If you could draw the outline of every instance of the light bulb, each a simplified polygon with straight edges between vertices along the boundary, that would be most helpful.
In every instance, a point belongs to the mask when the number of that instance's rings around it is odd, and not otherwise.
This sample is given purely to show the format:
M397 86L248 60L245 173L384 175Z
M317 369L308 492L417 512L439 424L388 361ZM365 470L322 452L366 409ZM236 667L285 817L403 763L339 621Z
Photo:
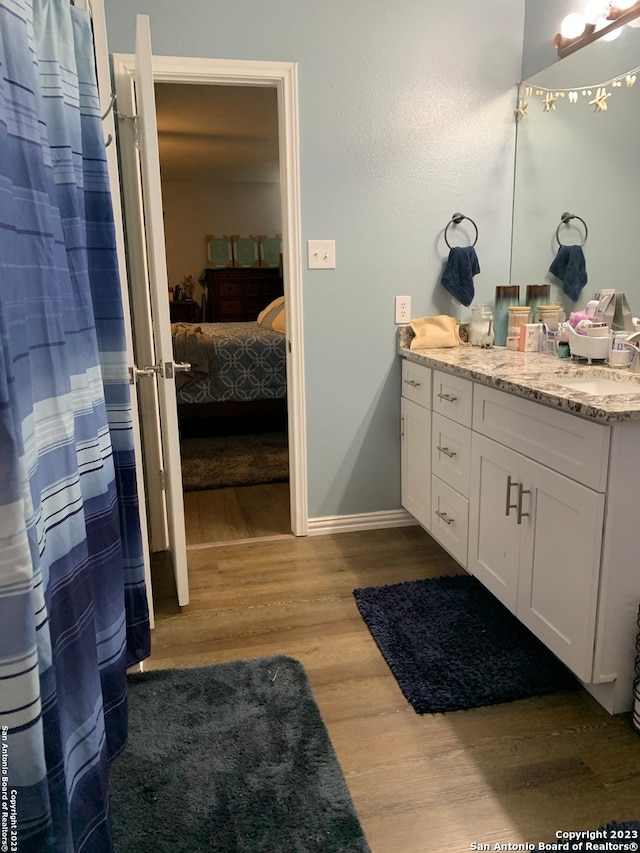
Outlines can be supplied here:
M578 37L583 33L586 25L585 19L581 13L571 13L562 20L560 31L561 34L564 38L571 39Z
M585 6L584 15L586 23L594 25L599 18L604 18L608 14L609 6L609 2L606 0L589 0Z
M626 10L636 4L636 0L616 0L616 2L612 4L621 10Z

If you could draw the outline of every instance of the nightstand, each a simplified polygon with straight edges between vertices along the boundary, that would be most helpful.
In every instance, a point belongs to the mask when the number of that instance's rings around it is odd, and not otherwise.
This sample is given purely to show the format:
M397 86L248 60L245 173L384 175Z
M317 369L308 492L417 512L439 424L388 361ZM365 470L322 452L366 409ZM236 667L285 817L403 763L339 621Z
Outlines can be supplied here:
M170 311L170 321L173 323L181 322L188 323L195 323L201 321L202 311L200 304L193 300L186 300L184 301L173 301L169 303Z

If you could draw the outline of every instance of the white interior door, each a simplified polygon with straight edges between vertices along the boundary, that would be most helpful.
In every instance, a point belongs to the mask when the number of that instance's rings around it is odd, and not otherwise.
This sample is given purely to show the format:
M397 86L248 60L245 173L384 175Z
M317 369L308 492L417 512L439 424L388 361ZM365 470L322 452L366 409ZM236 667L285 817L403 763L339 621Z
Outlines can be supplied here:
M89 0L76 0L76 4L91 13L93 29L97 79L106 145L106 152L115 228L115 234L120 282L121 286L128 365L134 377L136 372L135 363L136 356L132 323L133 313L129 294L123 219L120 190L120 164L117 157L115 141L116 131L115 124L104 6L102 0L93 0L89 10ZM132 426L139 510L145 578L149 611L150 626L154 628L154 611L150 565L150 551L146 531L152 527L154 492L146 488L143 456L140 412L142 403L137 383L133 381L131 387ZM163 496L159 495L162 502L162 530L166 528ZM147 388L141 385L140 390L146 390L152 386L147 382Z
M151 328L154 357L153 367L157 378L158 408L160 423L162 462L161 480L165 497L168 543L174 570L178 601L181 606L187 604L189 599L184 512L175 381L175 372L170 325L166 261L162 209L162 203L149 20L148 16L138 16L136 33L135 86L136 132L139 152L141 183L139 190L144 220L144 246L151 311Z

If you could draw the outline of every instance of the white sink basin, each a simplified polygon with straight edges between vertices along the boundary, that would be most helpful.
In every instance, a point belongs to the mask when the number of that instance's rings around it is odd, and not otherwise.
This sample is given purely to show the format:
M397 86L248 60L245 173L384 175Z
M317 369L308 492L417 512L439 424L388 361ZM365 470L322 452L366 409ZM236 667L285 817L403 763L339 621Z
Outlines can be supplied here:
M599 377L584 377L586 378L567 379L562 381L556 380L558 384L566 388L583 392L595 396L609 396L625 394L640 394L640 384L636 384Z

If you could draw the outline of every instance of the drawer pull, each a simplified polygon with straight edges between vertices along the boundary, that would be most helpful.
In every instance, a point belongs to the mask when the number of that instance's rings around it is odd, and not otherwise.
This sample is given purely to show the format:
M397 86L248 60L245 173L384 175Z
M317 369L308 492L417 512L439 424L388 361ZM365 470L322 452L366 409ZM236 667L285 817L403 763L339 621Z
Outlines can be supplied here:
M409 379L405 379L404 382L408 385L416 388L421 386L421 383L414 380Z
M448 525L454 523L454 519L447 516L446 513L436 510L436 515L443 521Z
M530 513L522 511L522 503L523 495L527 495L530 494L530 490L524 489L522 484L518 484L518 490L517 523L521 524L523 517L529 517Z
M452 403L457 401L458 399L457 397L449 395L445 393L438 393L438 397L442 400L446 402L450 402Z
M518 485L517 483L512 481L511 474L507 478L506 503L506 507L505 514L508 518L511 509L519 509L518 504L510 504L511 488L514 486Z
M445 447L437 446L437 450L445 455L450 458L453 458L458 454L454 451L450 451L449 448Z

